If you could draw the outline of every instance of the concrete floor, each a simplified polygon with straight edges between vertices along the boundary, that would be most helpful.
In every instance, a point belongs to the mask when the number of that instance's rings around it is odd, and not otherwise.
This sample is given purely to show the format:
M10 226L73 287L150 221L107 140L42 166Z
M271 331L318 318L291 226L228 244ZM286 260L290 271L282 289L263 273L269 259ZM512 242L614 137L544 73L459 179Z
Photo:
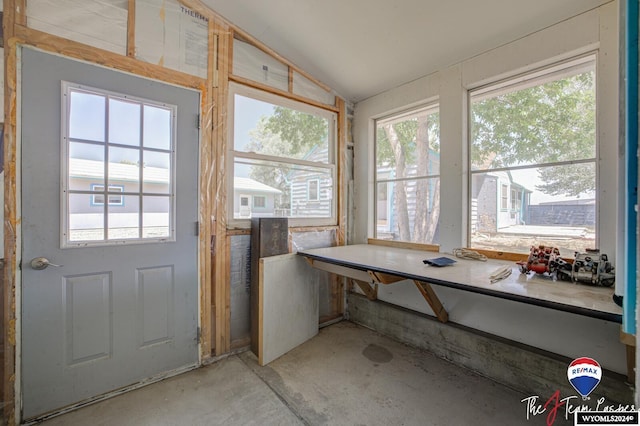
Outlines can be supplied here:
M255 356L249 352L231 356L214 364L128 393L44 422L45 426L64 425L370 425L544 425L546 416L537 416L527 421L525 406L521 401L526 396L419 350L396 342L367 329L348 322L342 322L321 330L318 336L265 367L259 367ZM555 424L565 424L564 419L558 418Z

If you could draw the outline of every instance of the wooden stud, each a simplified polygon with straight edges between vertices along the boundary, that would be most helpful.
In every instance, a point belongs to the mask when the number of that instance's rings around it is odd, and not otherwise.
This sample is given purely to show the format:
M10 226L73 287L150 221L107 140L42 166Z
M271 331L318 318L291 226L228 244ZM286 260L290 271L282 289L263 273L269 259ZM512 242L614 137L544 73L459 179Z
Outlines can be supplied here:
M416 286L424 298L430 306L437 317L439 321L444 323L448 322L448 314L436 294L428 283L422 281L414 280Z
M346 134L346 108L345 101L341 98L336 97L336 101L338 109L337 120L337 148L338 152L337 177L338 184L337 199L338 240L337 243L340 246L345 245L346 241L347 207L347 199L346 195L347 181L346 175L347 161Z
M127 56L135 58L135 20L136 4L136 0L128 0L128 6L127 29Z
M165 68L161 66L140 61L108 51L86 45L26 27L17 26L15 32L16 42L36 47L46 51L55 53L72 58L88 61L92 63L135 74L143 77L152 78L176 85L198 89L204 92L206 88L207 80L181 72Z
M215 18L213 29L218 38L218 48L216 61L218 69L218 86L213 89L214 99L213 146L215 147L214 164L215 171L213 192L214 204L212 217L214 221L212 232L215 238L214 246L215 258L213 284L215 288L216 307L215 354L220 355L226 353L230 348L230 293L229 284L226 280L226 270L229 266L226 257L226 241L227 223L226 202L227 198L226 189L226 164L225 164L227 144L228 77L229 61L228 53L232 42L229 29L222 20Z
M16 362L15 358L16 350L16 301L15 296L18 270L17 249L19 224L18 219L17 190L17 146L16 142L17 132L17 46L15 36L16 24L26 25L26 5L24 0L5 0L3 4L4 8L3 18L4 56L4 216L4 258L3 321L4 344L3 361L3 420L4 424L16 424L16 402L15 398Z
M229 75L229 80L273 94L304 103L337 113L340 110L335 106L329 105L297 95L260 83L256 82L252 80L234 75Z
M294 76L294 71L292 67L290 65L288 68L288 89L289 93L293 94L294 92L294 80L293 82Z
M13 8L15 15L14 21L16 25L26 26L27 22L26 7L27 7L26 0L13 0L14 5ZM6 2L5 0L4 5L6 11L7 5L11 6L11 2ZM5 35L6 37L6 32Z
M635 379L636 361L635 363L636 355L636 346L626 345L627 370L627 379L629 383L635 385Z

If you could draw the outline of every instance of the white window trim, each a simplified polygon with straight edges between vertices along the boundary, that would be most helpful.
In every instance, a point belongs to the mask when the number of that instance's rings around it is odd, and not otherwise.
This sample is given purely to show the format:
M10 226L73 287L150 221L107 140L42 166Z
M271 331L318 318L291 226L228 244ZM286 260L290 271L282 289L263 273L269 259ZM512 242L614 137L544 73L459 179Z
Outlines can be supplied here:
M467 90L467 137L466 158L468 171L466 225L466 237L467 245L471 246L472 219L471 200L472 175L490 172L566 165L568 164L593 163L596 171L595 194L596 204L595 245L600 247L601 219L600 195L601 189L600 168L601 160L599 155L602 141L599 136L599 131L596 131L595 154L593 158L521 165L513 166L481 169L473 170L471 163L471 101L473 96L480 100L517 90L522 90L586 71L591 68L595 72L596 92L595 106L596 110L596 128L600 128L600 114L601 106L599 101L601 73L599 65L599 51L589 51L536 68L523 73L485 83ZM498 201L498 213L512 211L509 198L511 192L507 189L507 209L502 208L502 192Z
M236 158L251 159L260 159L291 164L300 164L325 169L329 172L331 182L337 182L337 114L332 111L327 110L240 84L232 82L229 85L228 128L227 158L226 162L227 194L234 194L234 162ZM234 133L235 111L234 104L235 94L313 114L327 119L329 124L328 147L329 162L324 164L303 160L296 160L283 157L276 157L252 153L241 153L234 150ZM331 203L331 217L293 218L288 218L288 226L335 226L337 222L337 200L332 196ZM234 218L234 203L227 203L227 223L229 227L248 228L252 225L249 219Z
M429 102L420 104L374 118L373 121L373 135L371 147L373 153L373 157L371 165L372 169L373 189L372 193L373 201L373 228L371 234L375 240L378 236L378 228L377 224L378 210L378 185L383 183L387 185L386 197L387 211L388 218L392 215L392 207L393 198L390 194L391 187L398 181L415 181L437 179L441 180L441 168L439 167L437 174L426 174L400 178L394 177L383 178L383 179L378 178L378 168L376 154L377 148L376 144L377 138L376 130L379 122L392 123L405 121L409 117L414 116L419 113L432 114L436 112L440 113L440 104L438 98ZM411 243L411 241L405 241Z
M320 196L320 180L318 179L311 179L307 180L307 201L320 201L321 197ZM315 198L311 198L311 184L314 183L315 181L316 189L316 196Z
M115 194L111 192L119 192L123 193L125 188L124 185L109 184L108 187L109 187L107 197L110 206L124 206L124 195L120 194ZM96 196L100 195L104 196L104 185L100 184L91 184L91 190L96 192L91 196L91 206L103 206L105 202L100 202L96 201ZM111 203L110 198L109 197L113 195L120 197L120 202L116 203ZM96 190L100 187L102 187L102 190Z

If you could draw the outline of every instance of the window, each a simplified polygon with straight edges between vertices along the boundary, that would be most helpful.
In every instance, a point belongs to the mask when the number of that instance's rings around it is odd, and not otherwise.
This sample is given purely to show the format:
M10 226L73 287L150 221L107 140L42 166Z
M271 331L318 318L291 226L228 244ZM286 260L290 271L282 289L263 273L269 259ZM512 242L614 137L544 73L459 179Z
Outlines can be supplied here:
M571 256L574 251L596 246L596 142L595 57L588 56L474 90L470 91L470 148L471 180L470 203L475 209L470 215L470 243L472 247L515 252L528 252L531 245L548 245L560 248L563 255ZM496 191L500 191L499 211L495 210Z
M375 208L376 238L423 243L438 243L438 226L440 211L440 160L439 115L437 105L430 106L377 120L376 124L375 151L376 172L375 176L376 194Z
M264 196L257 196L257 195L253 197L253 207L256 208L266 208L266 197Z
M501 202L500 206L501 210L507 210L508 208L508 186L502 183L501 188Z
M122 195L114 194L112 192L117 192L121 193L124 192L124 186L120 185L109 185L107 194L108 200L109 205L114 206L124 206L124 199ZM95 206L99 206L104 205L104 201L105 197L104 192L104 185L91 184L91 191L98 192L101 193L92 195L92 201L91 205Z
M258 192L263 196L262 202L254 198L253 208L260 208L260 217L277 216L288 217L290 223L322 225L331 225L336 223L335 203L329 194L336 177L335 160L335 113L240 85L230 84L230 99L233 122L231 139L233 143L229 144L229 166L235 178L229 184L229 190L236 194ZM233 205L229 206L229 217L240 219L248 217L246 210L241 204L242 199L235 195ZM315 179L315 184L308 185Z
M69 247L118 243L167 240L174 240L174 135L176 107L64 82L63 87L62 146L63 158L62 177L64 198L62 220L62 247Z
M319 199L319 180L317 179L312 179L314 180L309 180L307 183L307 200L310 201L318 201Z

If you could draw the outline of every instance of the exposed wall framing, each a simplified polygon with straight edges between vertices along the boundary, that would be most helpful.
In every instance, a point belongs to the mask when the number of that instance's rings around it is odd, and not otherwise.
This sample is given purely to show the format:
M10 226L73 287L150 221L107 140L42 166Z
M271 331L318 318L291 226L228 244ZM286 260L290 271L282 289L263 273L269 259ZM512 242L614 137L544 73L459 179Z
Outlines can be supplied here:
M347 219L346 200L346 136L347 128L345 102L336 96L334 105L326 104L294 93L294 78L298 73L331 95L331 89L244 31L235 27L198 0L178 0L179 4L208 18L208 42L206 79L139 60L136 56L135 12L137 0L127 0L126 54L118 54L40 31L28 28L26 13L27 0L4 0L3 28L5 45L4 130L5 209L4 214L5 244L4 331L4 423L16 424L19 401L19 383L16 379L16 307L16 289L20 282L19 268L20 228L19 181L17 175L17 73L18 47L23 45L173 84L200 90L202 94L201 114L200 169L200 236L199 245L201 353L202 361L227 353L239 345L230 341L229 245L231 235L247 235L250 231L228 229L226 213L227 198L225 160L227 145L227 126L228 84L233 81L335 112L338 116L338 139L337 226L310 228L295 228L296 232L336 229L336 245L344 244ZM233 41L235 37L249 43L288 67L288 91L278 90L232 74ZM342 316L344 291L342 281L334 276L331 295L335 316Z

